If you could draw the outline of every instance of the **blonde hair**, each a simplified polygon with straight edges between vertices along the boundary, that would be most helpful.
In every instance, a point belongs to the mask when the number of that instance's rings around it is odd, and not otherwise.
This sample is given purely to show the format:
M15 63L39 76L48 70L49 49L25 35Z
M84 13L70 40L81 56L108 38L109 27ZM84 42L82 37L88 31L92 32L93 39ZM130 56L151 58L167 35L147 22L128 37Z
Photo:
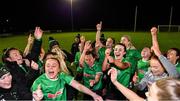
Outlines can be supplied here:
M28 38L28 41L23 53L23 57L26 57L30 52L32 48L34 41L34 37L30 34Z
M125 48L130 49L136 49L132 43L131 41L132 41L130 36L128 35L124 35L121 37L125 37L129 42L128 46Z
M69 70L67 68L66 64L64 60L66 56L66 55L59 47L55 47L50 51L55 53L58 55L53 56L58 59L60 63L60 68L61 72L63 72L67 74L70 74Z
M167 78L156 81L156 86L161 90L157 92L159 93L157 93L159 101L169 100L173 100L178 101L180 100L180 81L176 79L172 78L168 77L170 78Z

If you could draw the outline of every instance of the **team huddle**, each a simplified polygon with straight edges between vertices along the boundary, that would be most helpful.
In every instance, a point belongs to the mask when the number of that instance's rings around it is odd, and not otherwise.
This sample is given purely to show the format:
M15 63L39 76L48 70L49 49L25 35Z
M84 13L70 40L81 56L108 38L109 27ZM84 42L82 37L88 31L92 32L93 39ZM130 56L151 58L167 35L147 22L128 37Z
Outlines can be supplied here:
M160 51L160 47L158 41L158 32L156 27L152 27L150 31L152 39L152 46L148 47L146 46L140 51L135 47L131 41L130 36L126 35L122 36L119 42L115 42L114 38L110 37L106 39L101 31L102 27L102 21L96 25L97 32L95 41L88 40L79 34L75 37L75 41L72 45L70 53L60 47L58 41L51 37L49 37L49 45L48 52L45 52L42 46L43 31L38 27L35 28L34 35L33 37L30 33L27 44L23 52L18 49L13 47L4 49L2 54L2 62L0 65L0 100L33 100L38 101L43 100L96 100L100 101L105 100L146 100L150 101L171 100L180 100L180 65L179 61L180 57L180 50L177 48L171 48L164 54ZM76 74L71 70L70 66L74 66L76 69ZM79 99L79 92L83 92L83 98Z

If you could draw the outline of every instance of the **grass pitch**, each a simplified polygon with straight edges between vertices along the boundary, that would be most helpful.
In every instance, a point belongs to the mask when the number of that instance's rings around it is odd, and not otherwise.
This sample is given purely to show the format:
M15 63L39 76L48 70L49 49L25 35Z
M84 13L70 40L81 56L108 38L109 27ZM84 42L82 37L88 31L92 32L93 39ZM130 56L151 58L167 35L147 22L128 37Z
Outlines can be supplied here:
M43 47L47 52L48 48L48 37L51 36L55 38L59 43L61 48L62 48L70 52L71 46L74 41L74 38L78 33L85 36L86 38L86 40L90 40L94 41L96 32L63 32L59 33L44 33L43 38ZM111 37L115 38L116 42L116 43L120 41L121 36L125 35L129 35L131 38L132 42L136 48L137 48L140 52L142 48L146 46L151 47L152 43L151 39L151 35L150 32L112 32L104 31L106 32L102 32L105 36L105 38ZM160 32L162 33L158 33L158 39L161 51L164 52L165 52L170 48L175 47L180 49L180 32ZM2 50L5 48L11 47L15 47L23 51L27 43L28 34L27 33L23 35L16 35L5 37L0 37L0 49L1 53L0 53L2 56Z

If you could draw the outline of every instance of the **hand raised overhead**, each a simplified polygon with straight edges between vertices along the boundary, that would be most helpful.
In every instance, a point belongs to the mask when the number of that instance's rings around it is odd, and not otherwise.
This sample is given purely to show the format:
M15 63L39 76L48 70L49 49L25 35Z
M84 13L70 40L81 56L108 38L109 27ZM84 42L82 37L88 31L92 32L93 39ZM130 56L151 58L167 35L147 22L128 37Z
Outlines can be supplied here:
M152 27L150 31L151 31L151 35L157 35L157 28L156 27Z
M100 23L96 25L96 27L97 31L101 31L102 27L102 21L100 21Z
M37 39L41 39L42 37L43 31L39 28L41 27L37 27L35 28L34 37Z

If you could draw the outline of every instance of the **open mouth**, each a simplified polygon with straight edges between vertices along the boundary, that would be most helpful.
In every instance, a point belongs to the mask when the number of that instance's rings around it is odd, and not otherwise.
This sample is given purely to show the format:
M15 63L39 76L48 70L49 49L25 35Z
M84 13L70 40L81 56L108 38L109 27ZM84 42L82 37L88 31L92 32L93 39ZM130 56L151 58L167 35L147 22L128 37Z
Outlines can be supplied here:
M119 57L120 55L121 54L117 54L116 57Z
M52 76L54 75L54 71L48 71L48 73L51 77Z
M56 79L57 76L57 72L53 71L48 71L47 74L50 79Z

